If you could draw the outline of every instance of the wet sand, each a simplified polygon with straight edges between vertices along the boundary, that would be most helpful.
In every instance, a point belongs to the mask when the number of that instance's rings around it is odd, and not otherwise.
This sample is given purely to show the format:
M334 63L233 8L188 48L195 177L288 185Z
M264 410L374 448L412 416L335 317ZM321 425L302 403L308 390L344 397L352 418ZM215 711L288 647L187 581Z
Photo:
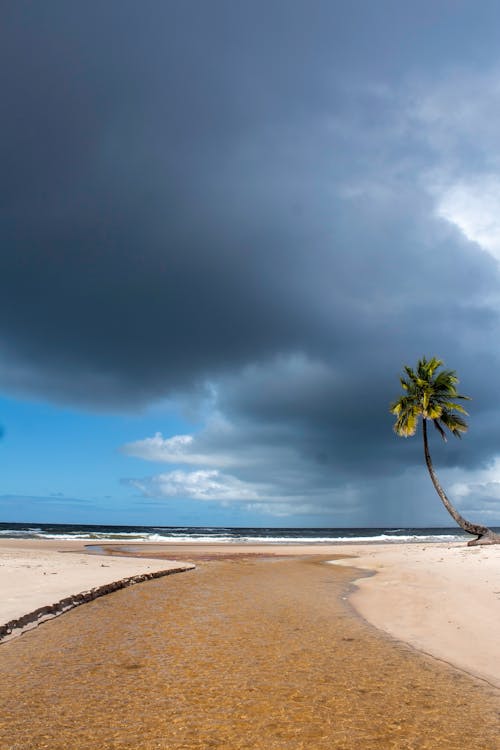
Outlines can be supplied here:
M416 651L374 629L354 613L347 599L350 582L361 574L355 569L325 564L319 557L276 558L234 555L224 560L198 560L196 570L147 582L91 602L0 647L1 692L0 747L4 750L91 750L191 750L198 749L237 750L355 749L378 750L461 750L470 747L486 750L498 748L499 694L494 688Z

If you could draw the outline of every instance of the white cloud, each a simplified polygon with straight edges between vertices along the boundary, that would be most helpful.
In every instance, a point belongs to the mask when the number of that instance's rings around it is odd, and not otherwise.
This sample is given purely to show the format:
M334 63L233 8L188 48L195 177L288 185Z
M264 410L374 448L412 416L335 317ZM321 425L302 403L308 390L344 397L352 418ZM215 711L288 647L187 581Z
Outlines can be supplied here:
M222 473L217 470L200 470L192 472L177 470L142 480L130 480L129 484L135 487L148 497L179 498L188 497L196 500L229 502L242 501L252 501L262 499L256 487L240 480L234 476Z
M187 434L183 435L176 435L169 438L164 438L161 432L157 432L154 436L126 444L121 450L128 455L149 461L167 463L194 465L213 467L226 467L234 462L230 455L217 451L204 451L197 436ZM220 420L212 420L212 430L220 434L224 432L226 428L222 424Z
M497 176L489 175L483 175L461 180L442 188L439 192L437 202L437 212L439 216L454 224L460 229L467 239L478 244L500 261L500 180Z
M190 472L177 470L142 479L130 479L125 483L138 490L146 497L162 500L187 498L200 501L214 501L226 506L235 503L243 504L247 511L259 512L278 517L285 517L295 514L303 514L330 515L332 511L331 501L339 505L338 513L341 519L355 510L359 500L358 493L350 487L335 491L329 491L319 498L318 493L311 493L283 495L278 487L270 484L243 481L234 476L215 470L201 470Z
M500 167L500 132L497 125L500 117L500 69L478 72L460 69L446 71L437 81L421 83L411 87L407 105L407 129L410 136L424 146L421 163L416 162L415 166L422 184L435 201L436 214L456 226L469 241L476 243L500 261L500 180L498 176Z

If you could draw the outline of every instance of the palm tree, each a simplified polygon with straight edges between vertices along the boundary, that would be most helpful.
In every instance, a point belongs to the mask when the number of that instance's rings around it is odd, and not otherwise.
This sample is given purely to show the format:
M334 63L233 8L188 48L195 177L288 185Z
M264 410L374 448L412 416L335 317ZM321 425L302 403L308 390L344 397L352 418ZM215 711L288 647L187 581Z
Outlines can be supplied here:
M468 426L464 418L467 414L463 406L454 400L469 400L469 397L458 394L456 387L459 381L454 371L448 370L437 371L444 363L436 358L428 360L424 357L418 361L416 371L405 365L404 376L399 379L405 394L391 404L390 410L397 418L393 429L399 436L408 437L415 435L418 425L419 417L422 417L422 429L425 459L432 482L445 507L456 522L464 531L477 536L477 539L471 540L468 545L500 543L500 537L485 526L469 522L454 507L446 495L438 480L432 464L428 444L427 423L431 420L442 438L446 441L446 430L450 431L454 436L459 437L468 430Z

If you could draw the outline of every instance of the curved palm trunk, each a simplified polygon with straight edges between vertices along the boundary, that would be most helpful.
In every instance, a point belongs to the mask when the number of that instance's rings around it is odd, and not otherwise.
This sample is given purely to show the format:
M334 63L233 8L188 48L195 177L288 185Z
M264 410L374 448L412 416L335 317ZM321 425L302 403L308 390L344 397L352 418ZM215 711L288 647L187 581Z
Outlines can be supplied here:
M446 509L460 527L466 532L477 536L477 538L468 542L468 546L472 546L476 545L500 543L500 536L485 526L479 524L471 523L458 512L449 500L439 482L433 467L429 451L427 432L427 421L424 417L422 421L423 429L423 436L425 459L428 470L433 484L438 494Z

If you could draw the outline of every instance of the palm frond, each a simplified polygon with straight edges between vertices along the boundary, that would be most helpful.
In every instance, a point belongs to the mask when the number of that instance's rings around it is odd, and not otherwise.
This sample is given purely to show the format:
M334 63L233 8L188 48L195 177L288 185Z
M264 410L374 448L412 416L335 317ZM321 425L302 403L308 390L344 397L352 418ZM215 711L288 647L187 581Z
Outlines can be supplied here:
M468 416L468 412L461 405L454 402L448 401L443 404L444 408L448 410L453 411L453 410L465 415Z
M453 435L457 437L461 437L461 433L465 433L468 428L466 421L458 414L445 410L442 414L440 418L442 423Z
M445 428L458 437L467 430L467 423L460 415L468 416L466 410L455 400L469 400L468 396L461 395L457 391L458 378L454 371L445 369L437 372L443 365L443 361L435 357L429 359L422 357L418 362L415 369L405 364L400 381L404 394L390 405L390 411L397 417L393 428L397 434L407 437L415 434L420 417L433 421L442 438L446 439Z
M436 420L433 420L434 426L444 441L445 442L447 442L447 437L445 432L438 419L434 419Z
M424 416L428 419L434 420L440 418L443 411L443 406L437 402L433 400L428 406L425 410Z
M400 414L394 426L394 431L399 435L403 437L409 437L415 434L418 424L418 413L415 411L408 410L401 413Z

